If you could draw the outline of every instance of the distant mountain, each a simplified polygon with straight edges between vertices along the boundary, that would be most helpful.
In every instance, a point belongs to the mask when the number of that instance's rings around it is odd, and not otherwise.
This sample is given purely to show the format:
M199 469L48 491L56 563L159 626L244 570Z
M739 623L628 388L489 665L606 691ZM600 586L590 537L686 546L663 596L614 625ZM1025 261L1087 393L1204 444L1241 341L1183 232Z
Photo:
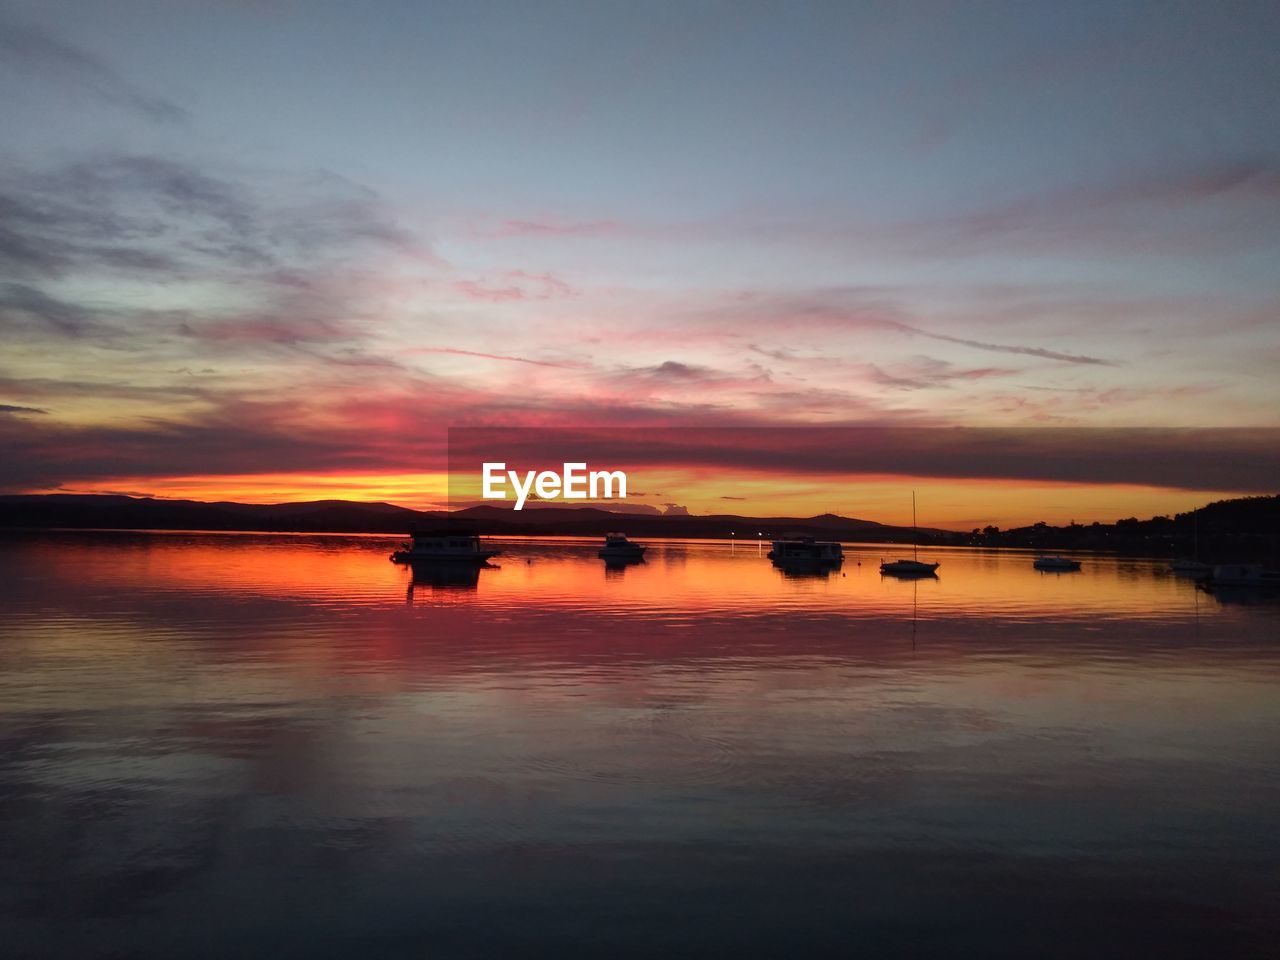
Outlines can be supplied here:
M276 532L404 533L416 526L465 521L485 534L562 535L600 536L619 527L633 536L683 538L727 538L733 534L745 540L794 534L818 537L883 541L910 540L910 529L828 514L808 518L622 513L595 508L543 506L536 510L519 511L495 505L473 506L450 514L440 511L416 511L390 504L334 500L270 505L143 498L108 495L49 494L0 496L0 528L68 528L228 530ZM921 530L921 541L951 536L945 531Z
M441 511L416 511L390 504L333 500L276 504L213 503L103 495L0 495L0 528L80 528L403 534L416 527L462 522L484 535L601 536L616 529L638 538L727 538L734 535L744 542L790 535L864 542L911 542L912 529L828 514L805 518L621 513L590 507L544 505L535 510L514 511L510 506L480 505L449 513ZM1166 556L1199 554L1205 561L1224 561L1253 556L1280 559L1280 495L1219 501L1175 517L1129 518L1113 524L1034 525L1007 530L990 527L966 533L923 528L917 533L920 545L964 545L1030 548L1040 550L1099 550Z
M360 503L338 500L263 505L228 502L207 502L100 495L0 495L0 527L148 529L187 529L304 532L403 532L427 515L387 503Z

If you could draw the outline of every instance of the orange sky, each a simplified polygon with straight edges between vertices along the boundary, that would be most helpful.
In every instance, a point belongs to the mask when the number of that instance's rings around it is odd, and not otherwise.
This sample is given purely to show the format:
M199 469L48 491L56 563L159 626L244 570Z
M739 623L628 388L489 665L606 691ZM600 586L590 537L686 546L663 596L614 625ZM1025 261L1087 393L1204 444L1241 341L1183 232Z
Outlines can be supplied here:
M1181 513L1212 501L1242 495L1239 491L1169 489L1137 484L1078 484L996 480L949 480L890 475L783 477L762 473L650 468L630 472L630 504L646 504L662 509L675 503L695 514L734 514L746 516L807 516L830 513L894 524L910 524L910 492L917 492L919 525L961 530L991 524L1006 527L1035 523L1109 522L1126 517ZM377 475L352 474L310 475L283 473L226 477L118 478L100 486L68 489L64 492L123 492L169 498L267 503L327 499L388 502L418 509L439 509L450 502L447 473ZM472 484L457 481L452 492L459 503L479 499L479 477Z

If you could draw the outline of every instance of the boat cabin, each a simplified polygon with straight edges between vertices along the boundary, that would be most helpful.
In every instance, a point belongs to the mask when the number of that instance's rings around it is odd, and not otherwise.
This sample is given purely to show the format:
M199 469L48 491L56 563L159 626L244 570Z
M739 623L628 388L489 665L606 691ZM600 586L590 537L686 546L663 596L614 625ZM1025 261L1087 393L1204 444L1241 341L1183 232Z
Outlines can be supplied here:
M841 543L832 541L818 541L810 537L796 537L773 541L768 557L775 562L810 562L839 563L844 559Z

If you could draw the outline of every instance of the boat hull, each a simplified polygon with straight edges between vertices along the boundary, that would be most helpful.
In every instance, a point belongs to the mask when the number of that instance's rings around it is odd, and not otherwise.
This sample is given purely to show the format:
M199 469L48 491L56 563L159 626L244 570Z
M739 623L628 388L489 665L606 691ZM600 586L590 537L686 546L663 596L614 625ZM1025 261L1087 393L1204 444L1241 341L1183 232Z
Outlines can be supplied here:
M630 549L602 548L597 555L601 559L617 561L638 561L643 560L646 547L637 547Z
M1082 568L1079 561L1055 559L1053 560L1037 560L1033 562L1033 567L1037 570L1048 572L1073 572L1078 571Z
M496 550L452 554L442 553L416 553L412 551L398 551L392 554L390 558L392 562L399 564L407 564L412 566L441 565L457 566L462 565L484 566L490 558L499 554Z
M901 578L923 578L936 577L936 571L940 564L908 560L884 562L880 567L881 574Z

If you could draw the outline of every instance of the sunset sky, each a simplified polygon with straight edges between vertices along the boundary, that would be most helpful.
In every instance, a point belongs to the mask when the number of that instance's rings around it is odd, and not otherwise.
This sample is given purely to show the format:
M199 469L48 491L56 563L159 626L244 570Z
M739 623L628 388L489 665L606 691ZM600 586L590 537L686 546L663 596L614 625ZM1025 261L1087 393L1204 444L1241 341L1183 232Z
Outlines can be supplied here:
M710 427L854 426L1280 428L1280 7L1274 3L724 4L321 2L120 0L110 3L0 2L0 492L104 492L264 501L341 497L426 506L444 501L449 426ZM910 486L926 493L934 526L1149 516L1240 493L1276 492L1252 471L1173 477L1162 471L1116 475L1114 458L1082 449L1085 466L1064 479L900 470L881 462L873 474L672 463L650 502L749 514L832 512L899 521ZM1235 433L1226 456L1248 459L1259 446Z

